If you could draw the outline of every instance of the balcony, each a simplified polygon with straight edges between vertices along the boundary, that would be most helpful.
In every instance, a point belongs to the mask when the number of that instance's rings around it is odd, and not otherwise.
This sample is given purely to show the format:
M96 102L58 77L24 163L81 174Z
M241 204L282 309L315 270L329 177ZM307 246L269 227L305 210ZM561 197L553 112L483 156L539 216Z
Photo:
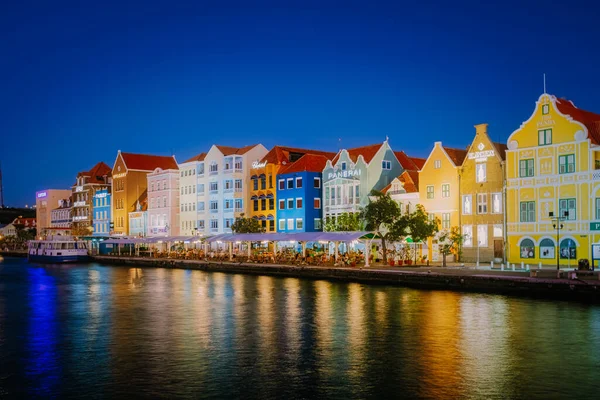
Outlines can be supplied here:
M210 230L210 232L218 232L218 227L211 227Z
M86 206L86 202L84 201L77 201L73 203L73 206L76 207L84 207Z
M243 212L243 208L239 207L236 207L235 210L236 213L240 213Z
M217 209L210 209L210 213L218 213L219 210Z
M223 169L223 173L228 174L233 173L233 169L230 167L226 167Z
M234 189L232 188L225 188L224 191L224 193L233 193Z
M209 175L214 176L212 175L216 175L218 174L218 170L211 170L210 172L209 170Z
M209 194L218 194L218 189L212 189L214 190L209 190Z
M88 216L76 216L72 217L72 219L74 222L77 221L87 220L88 218Z

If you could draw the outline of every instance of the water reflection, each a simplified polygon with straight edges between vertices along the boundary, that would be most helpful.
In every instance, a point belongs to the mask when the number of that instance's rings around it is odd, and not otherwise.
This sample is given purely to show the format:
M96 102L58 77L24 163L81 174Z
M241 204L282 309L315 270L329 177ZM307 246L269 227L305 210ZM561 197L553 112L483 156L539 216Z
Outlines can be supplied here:
M14 398L26 387L28 396L95 397L100 393L109 398L135 397L162 398L383 398L388 397L427 398L548 398L559 397L592 398L598 394L597 367L600 363L600 352L596 344L600 337L600 307L587 305L511 298L502 296L414 290L405 288L257 276L218 274L182 270L105 267L99 265L37 268L3 264L0 273L0 392Z
M59 326L57 319L57 289L54 277L50 276L45 269L37 268L26 268L29 280L28 290L29 304L29 328L27 333L25 353L26 360L25 371L28 384L27 388L29 396L40 396L46 393L58 392L59 381L62 370L57 347L57 338Z

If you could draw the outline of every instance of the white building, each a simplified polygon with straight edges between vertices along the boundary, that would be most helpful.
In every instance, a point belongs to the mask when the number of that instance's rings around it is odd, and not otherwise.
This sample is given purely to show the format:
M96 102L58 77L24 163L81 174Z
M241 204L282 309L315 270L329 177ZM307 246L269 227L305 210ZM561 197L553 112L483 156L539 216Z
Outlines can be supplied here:
M178 236L180 231L179 218L180 207L179 202L180 195L179 182L180 175L178 169L167 169L157 168L147 175L148 205L148 215L147 236Z
M397 202L402 214L409 214L415 211L418 204L420 204L419 200L418 177L418 171L413 171L405 170L400 176L396 178L387 186L381 192L389 194L392 199Z
M236 217L243 213L248 214L248 205L243 200L248 197L249 192L246 183L250 181L251 166L253 161L259 160L266 155L267 149L261 144L238 148L213 145L207 153L203 153L190 159L179 165L180 171L180 221L181 235L211 235L231 232L231 227Z

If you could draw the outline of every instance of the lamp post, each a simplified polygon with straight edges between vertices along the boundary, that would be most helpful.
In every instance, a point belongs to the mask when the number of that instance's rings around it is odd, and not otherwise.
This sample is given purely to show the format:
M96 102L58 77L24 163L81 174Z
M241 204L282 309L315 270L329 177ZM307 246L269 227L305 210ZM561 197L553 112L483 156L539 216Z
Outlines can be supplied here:
M554 217L554 212L549 212L549 216L553 223L553 227L557 230L556 238L556 242L557 272L558 273L560 269L560 230L565 226L562 222L568 218L568 211L563 211L563 216L558 215Z

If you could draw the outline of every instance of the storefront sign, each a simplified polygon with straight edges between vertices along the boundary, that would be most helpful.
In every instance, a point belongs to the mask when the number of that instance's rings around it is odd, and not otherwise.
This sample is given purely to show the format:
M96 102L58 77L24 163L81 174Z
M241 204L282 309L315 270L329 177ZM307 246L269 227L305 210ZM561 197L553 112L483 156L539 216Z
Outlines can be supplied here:
M142 212L133 212L135 213L130 213L129 216L131 218L141 218L143 214Z
M252 164L252 169L257 169L266 167L267 163L267 161L262 162L254 161Z
M94 196L97 198L103 198L107 196L107 193L105 192L103 193L98 193Z
M481 143L477 146L479 151L469 153L468 155L468 159L474 159L478 162L485 161L490 157L493 157L495 154L494 150L483 150L485 146Z
M38 192L37 195L38 200L40 198L46 198L47 196L47 192L45 191L41 192Z
M594 222L590 223L590 230L593 231L600 231L600 222Z
M121 173L115 174L113 175L113 179L116 179L125 177L127 175L126 171L125 173Z
M351 170L346 170L335 172L330 172L328 175L328 179L339 178L344 178L360 176L361 174L361 170L353 169L349 169Z

